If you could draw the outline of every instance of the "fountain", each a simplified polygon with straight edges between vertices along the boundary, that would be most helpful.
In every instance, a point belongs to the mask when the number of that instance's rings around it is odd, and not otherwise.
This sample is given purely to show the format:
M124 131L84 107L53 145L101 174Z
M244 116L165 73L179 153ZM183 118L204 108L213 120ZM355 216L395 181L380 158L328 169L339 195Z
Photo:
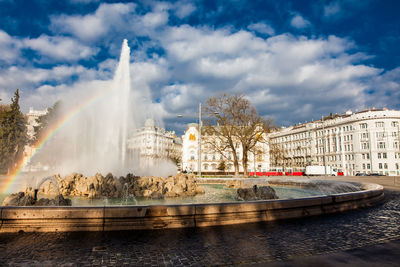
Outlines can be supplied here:
M62 123L54 132L54 136L45 143L39 152L32 160L32 165L40 163L51 166L48 174L60 173L65 175L77 172L87 175L98 173L106 174L110 172L118 176L133 173L140 175L151 175L150 170L143 165L137 151L128 150L127 141L139 126L143 125L146 117L152 115L152 104L148 97L149 92L144 92L146 88L136 88L131 84L130 63L130 50L126 38L122 45L119 61L114 77L111 81L101 81L93 87L80 88L64 98L59 106L58 117ZM176 167L167 161L157 163L158 166L164 165L163 170L157 170L159 175L166 176L174 173L170 171L176 171Z
M113 176L131 172L142 175L147 170L141 168L140 157L127 152L127 141L129 134L143 119L138 118L144 109L140 105L143 101L138 98L137 92L132 91L129 65L130 49L125 39L122 46L119 63L112 81L103 83L87 95L79 97L75 95L62 105L61 116L68 118L38 154L38 160L51 164L53 173L71 174L67 176L47 177L40 181L35 189L39 190L44 183L57 181L59 192L68 197L88 198L90 205L67 207L28 207L4 206L0 207L0 232L37 231L97 231L197 227L255 222L302 217L354 209L371 205L381 200L384 196L382 186L363 183L344 183L322 181L281 179L234 179L233 186L246 187L251 190L244 190L241 198L251 201L244 201L231 196L221 201L213 199L211 203L202 197L204 190L198 183L216 183L225 185L230 179L195 179L194 175L182 174L165 178L159 177L139 177L129 174L124 177ZM305 189L308 193L292 199L279 197L279 187ZM30 198L20 192L13 203L24 202L33 202L34 197ZM134 205L126 205L131 195ZM205 186L216 196L215 188ZM113 205L114 198L121 200L117 205ZM91 100L82 103L81 97ZM223 188L224 192L233 192L228 188ZM99 173L114 173L103 176ZM84 176L89 174L98 173L93 176ZM271 190L268 186L278 187ZM269 200L262 199L268 195ZM99 200L96 207L95 199Z

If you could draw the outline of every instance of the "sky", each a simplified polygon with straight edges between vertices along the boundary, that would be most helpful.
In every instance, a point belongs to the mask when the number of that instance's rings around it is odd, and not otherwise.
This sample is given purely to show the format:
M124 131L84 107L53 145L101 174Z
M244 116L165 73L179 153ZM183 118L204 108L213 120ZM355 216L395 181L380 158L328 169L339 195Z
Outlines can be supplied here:
M117 65L123 39L127 39L131 50L130 66L134 90L149 92L149 98L166 128L182 134L187 123L196 121L198 103L205 103L208 98L222 92L231 94L243 93L257 109L261 116L273 119L277 125L287 126L319 118L330 113L342 113L348 110L358 111L374 107L379 108L400 109L400 20L398 16L400 1L380 0L329 0L302 1L236 0L160 1L40 0L0 0L0 103L8 103L17 87L21 92L21 108L26 113L30 107L37 109L47 108L68 93L83 91L99 82L112 79Z

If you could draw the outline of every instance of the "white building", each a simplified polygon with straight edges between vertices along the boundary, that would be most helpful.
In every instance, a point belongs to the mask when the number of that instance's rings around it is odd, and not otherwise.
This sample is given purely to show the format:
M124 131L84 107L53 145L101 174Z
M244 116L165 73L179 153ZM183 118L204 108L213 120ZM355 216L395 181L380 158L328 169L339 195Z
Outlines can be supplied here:
M31 142L32 142L35 134L35 130L34 127L38 126L38 122L37 121L39 117L44 115L48 113L47 109L45 110L35 110L31 107L26 115L27 123L26 125L27 129L27 133L29 141L28 142L24 149L24 166L26 167L30 162L31 156L32 158L34 151L35 153L35 149ZM38 166L33 167L29 165L30 171L35 170L40 170L44 168L43 166L39 166L39 163ZM24 170L28 170L25 167Z
M131 135L127 142L128 148L128 157L135 157L139 156L139 159L142 166L147 167L152 167L154 162L158 159L170 159L174 161L178 164L181 160L180 159L182 152L182 143L180 138L177 138L174 131L167 131L163 128L157 127L152 119L147 119L144 127L136 129Z
M229 151L225 151L223 155L213 150L210 144L210 138L216 138L208 135L200 137L202 141L201 150L201 171L205 173L209 172L213 173L220 172L234 172L233 160L233 154ZM187 125L187 127L182 139L183 143L182 150L182 170L193 172L198 172L199 142L199 137L198 124L192 123ZM258 172L269 170L268 144L260 142L256 146L256 156L250 152L247 171L252 172L255 170ZM243 173L243 169L241 161L242 157L242 153L241 146L237 142L237 154L239 162L239 171Z
M47 114L47 110L35 110L31 107L26 115L27 121L27 132L29 139L32 139L35 133L34 127L38 126L38 124L37 120L39 117L44 115Z
M316 121L288 127L270 134L270 142L271 146L277 146L281 148L283 156L280 160L281 167L292 168L303 168L307 165L324 165L335 167L344 171L344 175L354 175L357 173L378 173L388 175L400 175L400 167L399 131L400 115L400 111L390 110L385 109L379 110L373 109L354 113L349 111L342 115L331 115ZM274 158L273 152L270 158Z

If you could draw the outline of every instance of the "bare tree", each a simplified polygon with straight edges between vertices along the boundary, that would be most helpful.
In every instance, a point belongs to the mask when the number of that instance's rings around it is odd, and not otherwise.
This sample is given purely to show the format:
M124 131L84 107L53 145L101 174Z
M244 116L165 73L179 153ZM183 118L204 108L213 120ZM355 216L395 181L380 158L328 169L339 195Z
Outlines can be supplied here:
M251 105L250 101L245 98L243 94L229 95L224 93L208 99L205 109L206 113L210 119L206 120L207 127L204 127L205 136L212 136L212 138L206 138L211 148L215 151L220 153L225 159L230 161L228 155L232 154L233 158L232 161L235 168L235 176L239 175L239 156L240 146L242 152L241 161L245 176L247 176L248 156L257 143L266 142L266 135L272 128L272 121L263 119L257 112L256 108Z

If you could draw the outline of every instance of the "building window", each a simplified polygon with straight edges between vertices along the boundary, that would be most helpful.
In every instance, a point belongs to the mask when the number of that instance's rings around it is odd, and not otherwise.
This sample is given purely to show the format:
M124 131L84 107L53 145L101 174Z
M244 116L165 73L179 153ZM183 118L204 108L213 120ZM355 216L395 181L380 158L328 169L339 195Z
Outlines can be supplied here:
M386 163L384 163L384 169L388 169L388 164Z
M367 165L367 169L370 169L371 167L369 163Z
M396 121L392 121L391 125L393 126L391 127L396 127L400 124Z
M360 126L361 129L366 129L368 127L367 123L361 123Z
M376 136L377 138L381 138L385 137L385 132L376 132Z
M378 142L377 147L379 149L385 149L385 142Z
M365 168L366 167L364 163L362 164L363 168L364 170Z
M385 160L387 157L387 153L382 153L382 156Z
M376 122L376 127L384 127L384 122L382 121L378 122Z
M205 164L204 166L204 170L208 170L208 164Z
M381 159L381 153L378 153L378 159Z
M379 163L379 169L382 169L383 166L382 163Z
M369 143L364 143L366 142L362 143L361 144L361 149L369 149Z

